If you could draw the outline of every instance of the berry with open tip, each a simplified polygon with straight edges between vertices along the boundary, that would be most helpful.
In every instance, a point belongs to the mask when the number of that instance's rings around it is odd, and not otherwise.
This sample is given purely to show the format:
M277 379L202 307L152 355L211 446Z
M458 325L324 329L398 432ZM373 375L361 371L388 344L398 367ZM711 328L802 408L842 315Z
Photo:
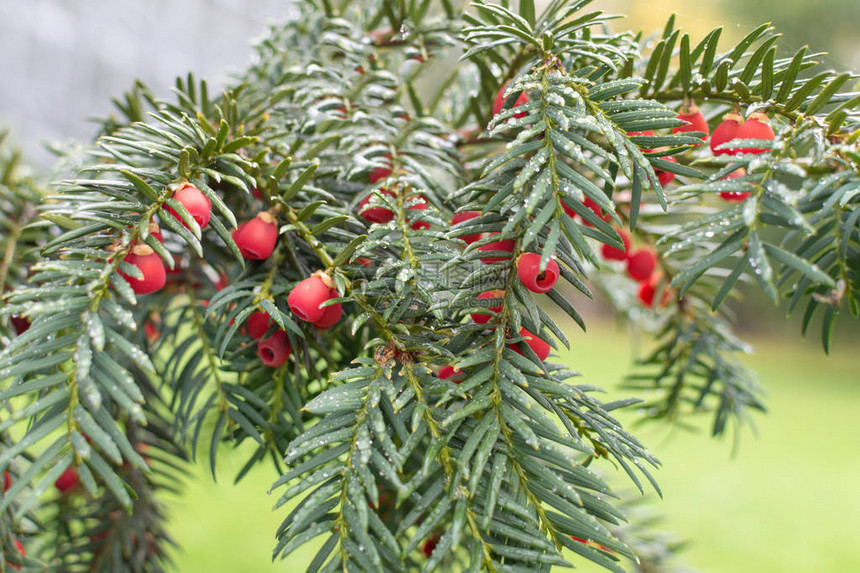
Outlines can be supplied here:
M544 271L540 272L541 255L534 253L522 253L517 260L517 272L520 280L526 288L536 293L545 293L551 290L556 283L559 277L559 268L557 263L552 259L549 260Z
M292 353L292 347L285 331L279 329L266 339L259 340L257 346L258 355L264 365L274 368L280 366L285 363Z

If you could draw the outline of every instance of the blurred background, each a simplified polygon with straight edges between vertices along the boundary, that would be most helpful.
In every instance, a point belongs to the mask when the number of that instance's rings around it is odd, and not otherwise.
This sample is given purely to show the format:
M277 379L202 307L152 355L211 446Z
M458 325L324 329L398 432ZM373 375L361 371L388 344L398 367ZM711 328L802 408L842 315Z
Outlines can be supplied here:
M665 463L657 476L666 497L652 505L666 516L664 527L692 540L685 559L697 570L729 573L842 572L860 571L860 462L858 451L860 387L860 342L846 327L827 358L813 333L808 341L800 339L796 318L786 324L767 300L752 298L740 307L741 326L757 351L747 361L758 372L769 395L770 414L757 417L758 436L745 429L734 456L732 440L709 440L705 417L694 433L657 425L633 428ZM142 3L129 0L32 0L0 4L0 127L9 128L31 163L46 169L53 159L43 146L45 141L90 140L97 128L86 119L112 112L110 98L119 95L140 77L158 94L168 94L176 76L192 71L217 88L251 60L250 42L264 34L267 23L287 19L296 9L284 0L150 0ZM270 563L275 529L288 511L270 511L279 493L266 494L275 477L269 466L261 466L235 488L231 480L244 461L242 451L224 453L217 484L204 468L195 469L183 496L169 499L174 535L182 549L175 558L181 573L226 572L260 573L302 571L312 555L309 550L286 562ZM828 51L822 60L838 70L860 70L860 3L856 0L698 0L596 0L594 6L629 17L615 22L615 29L659 30L672 12L696 41L715 26L724 25L724 43L733 42L767 20L784 34L781 46L786 54L808 44L813 52ZM588 337L569 324L574 349L562 356L591 382L611 389L620 381L645 342L601 313L599 304L584 310L589 317ZM624 394L612 389L610 399Z

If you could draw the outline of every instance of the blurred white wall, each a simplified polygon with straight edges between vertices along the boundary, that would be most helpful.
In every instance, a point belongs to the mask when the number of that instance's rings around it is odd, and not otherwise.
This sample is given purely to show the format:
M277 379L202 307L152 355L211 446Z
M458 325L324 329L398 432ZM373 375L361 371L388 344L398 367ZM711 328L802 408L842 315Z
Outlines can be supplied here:
M251 41L262 36L269 22L285 20L294 10L291 0L0 0L0 128L10 128L13 140L23 148L29 162L45 166L52 164L52 156L42 148L41 142L69 139L90 139L96 128L86 118L106 115L114 109L109 99L128 89L136 78L141 78L157 93L167 96L176 76L193 71L197 77L204 77L216 88L222 86L232 71L239 71L251 60Z

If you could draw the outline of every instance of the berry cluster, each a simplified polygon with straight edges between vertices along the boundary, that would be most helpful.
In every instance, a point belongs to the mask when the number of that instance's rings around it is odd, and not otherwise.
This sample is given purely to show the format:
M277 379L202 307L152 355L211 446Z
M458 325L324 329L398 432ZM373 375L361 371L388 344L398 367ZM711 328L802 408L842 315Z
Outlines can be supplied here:
M680 110L676 118L683 121L685 125L673 128L672 133L702 133L702 141L707 141L710 135L709 147L715 156L726 155L735 155L743 153L757 154L766 152L767 148L757 147L752 143L745 147L736 147L722 150L721 146L734 140L752 140L759 141L776 139L767 114L759 112L753 113L745 122L741 115L735 112L724 115L721 121L711 134L707 120L693 102ZM750 192L720 192L720 196L723 200L731 202L742 202L750 196ZM675 174L660 170L654 170L660 184L665 186L675 178ZM747 175L742 168L728 175L725 179L733 179ZM629 132L628 136L655 136L654 130L639 132ZM677 162L673 156L662 157L666 161ZM646 154L659 150L646 150Z
M516 261L517 269L517 275L521 283L530 291L541 294L549 292L555 285L560 275L560 269L555 260L549 259L543 271L540 270L541 256L535 253L522 253ZM490 300L500 302L486 308L482 307L480 311L471 313L470 316L475 324L488 324L503 310L505 291L501 290L489 290L478 295L477 300ZM521 327L519 335L538 357L542 361L546 359L551 351L551 347L548 343L526 329ZM523 354L518 344L513 344L509 347L516 352ZM489 263L504 259L494 257L490 260L482 258L482 262Z
M296 316L322 330L328 329L338 322L342 315L341 303L321 305L339 296L331 279L325 273L319 272L297 284L288 297L288 305ZM133 244L118 271L137 295L151 294L163 288L167 281L168 272L161 257L149 245ZM240 224L231 236L245 260L264 260L271 256L277 244L278 234L277 222L272 212L262 211L251 219ZM274 323L266 311L258 310L248 318L244 332L257 341L257 353L264 366L277 367L285 363L294 350L285 330L279 328L266 337ZM207 227L211 217L211 201L197 188L185 182L174 192L172 199L178 202L200 229ZM69 468L57 480L55 485L63 494L72 492L81 484L75 468ZM152 341L160 335L156 324L148 320L144 325L147 338ZM189 222L173 208L167 205L163 209L174 216L187 228ZM162 243L163 238L157 224L153 222L150 227L150 234ZM390 175L390 169L384 173L377 169L371 175L371 180L380 180ZM223 287L224 276L215 287ZM127 269L126 265L133 266L135 270ZM422 206L412 206L418 210Z

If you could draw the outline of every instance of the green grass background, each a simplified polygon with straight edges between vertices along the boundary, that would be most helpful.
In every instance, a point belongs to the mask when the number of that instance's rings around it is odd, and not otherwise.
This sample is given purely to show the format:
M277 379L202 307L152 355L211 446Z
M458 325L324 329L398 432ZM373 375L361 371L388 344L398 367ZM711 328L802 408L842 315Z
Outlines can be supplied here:
M814 340L800 341L794 329L784 325L791 332L752 340L757 352L748 358L768 393L769 414L757 416L758 436L744 430L736 454L732 455L732 439L714 440L707 435L708 417L701 418L701 431L696 434L654 423L634 430L665 465L656 474L665 496L661 502L655 495L653 506L666 517L663 528L675 531L692 542L684 555L689 564L703 571L726 573L849 572L860 571L860 379L860 343L842 335L828 358ZM313 554L310 549L273 564L270 559L276 529L287 510L270 511L279 493L266 494L275 477L269 464L261 466L235 488L231 481L243 460L240 455L224 453L216 484L202 463L181 497L169 499L172 532L183 549L176 556L177 570L186 573L238 572L255 573L303 571ZM573 330L572 350L562 358L585 375L584 381L612 388L628 370L632 358L629 333L608 323L590 323L588 336ZM579 571L596 572L604 569L576 562ZM626 477L619 473L614 486L628 487ZM631 415L624 419L629 426L636 417ZM612 391L609 396L623 396L622 392Z

